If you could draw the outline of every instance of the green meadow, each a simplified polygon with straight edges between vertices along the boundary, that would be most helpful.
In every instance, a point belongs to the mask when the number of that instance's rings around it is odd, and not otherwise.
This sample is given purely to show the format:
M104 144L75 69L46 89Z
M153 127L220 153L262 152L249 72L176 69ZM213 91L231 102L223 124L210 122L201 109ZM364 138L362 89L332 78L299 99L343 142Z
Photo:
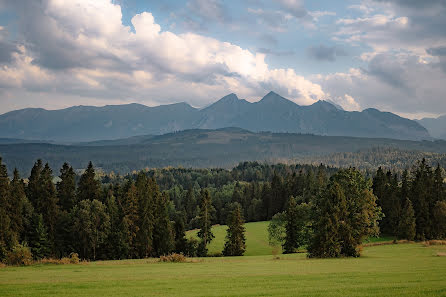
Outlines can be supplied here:
M264 221L262 222L253 222L245 224L246 233L246 249L245 256L272 255L272 247L268 243L268 234L267 227L270 222ZM215 237L208 247L209 254L213 254L217 253L222 252L224 245L226 235L227 225L217 225L212 228L212 231ZM186 237L196 237L198 230L193 230L187 232ZM281 252L281 249L278 251Z
M241 257L189 259L189 263L159 263L157 259L90 262L76 265L58 265L50 264L25 267L12 267L0 268L0 296L242 296L408 296L446 296L446 246L434 246L426 247L419 243L372 246L364 248L362 258L322 259L307 259L305 254L281 255L276 260L271 254L271 248L267 243L266 222L246 223L247 235L247 256ZM217 252L222 250L225 233L225 226L215 226L214 231L216 237L210 248L210 252ZM194 230L187 235L194 236Z

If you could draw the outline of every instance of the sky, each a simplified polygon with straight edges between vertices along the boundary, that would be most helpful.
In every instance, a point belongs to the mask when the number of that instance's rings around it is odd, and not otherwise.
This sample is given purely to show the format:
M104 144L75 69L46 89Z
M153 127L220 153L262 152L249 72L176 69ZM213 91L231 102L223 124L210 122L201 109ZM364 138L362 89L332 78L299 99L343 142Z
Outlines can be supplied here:
M30 107L57 109L77 105L98 105L139 103L151 106L185 101L195 107L203 107L230 93L252 102L259 100L271 90L301 105L308 105L320 100L330 100L351 111L373 107L411 118L433 117L446 114L446 0L268 0L156 0L0 0L0 113Z

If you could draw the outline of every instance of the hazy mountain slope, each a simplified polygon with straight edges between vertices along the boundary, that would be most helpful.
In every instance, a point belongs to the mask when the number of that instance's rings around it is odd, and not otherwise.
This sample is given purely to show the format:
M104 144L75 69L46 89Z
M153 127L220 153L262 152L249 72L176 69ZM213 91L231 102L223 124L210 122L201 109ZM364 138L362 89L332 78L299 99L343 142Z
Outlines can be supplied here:
M78 106L60 110L27 109L10 112L0 116L0 136L3 137L48 140L53 140L61 142L93 141L107 139L115 139L147 134L159 134L187 128L195 120L197 111L189 105L184 103L152 107L136 104L97 107L85 106Z
M441 139L446 139L446 115L444 115L437 118L424 118L420 120L417 121L426 128L433 137Z
M186 167L231 167L242 161L299 162L299 160L308 162L310 156L323 156L329 154L365 150L377 147L384 148L412 150L437 153L446 153L446 141L415 141L374 138L365 138L322 136L286 133L254 133L238 128L228 128L216 130L202 130L196 129L156 136L152 136L128 139L128 143L121 139L118 145L93 146L41 144L20 144L0 145L0 153L10 170L16 167L27 176L34 162L39 158L48 161L53 168L59 168L66 160L76 168L85 168L90 160L98 166L110 171L125 173L149 167L181 166Z
M78 106L60 110L27 109L10 112L0 116L0 138L10 138L52 140L59 142L86 142L126 138L146 134L156 135L188 129L215 129L227 127L238 127L256 132L262 131L296 133L308 133L320 135L368 137L380 137L412 140L431 139L426 129L416 122L402 118L391 113L381 112L375 109L368 109L361 112L351 112L345 111L326 101L319 101L309 106L300 106L271 91L258 102L251 103L237 98L236 94L230 94L204 109L196 109L185 103L149 107L137 104L99 107Z

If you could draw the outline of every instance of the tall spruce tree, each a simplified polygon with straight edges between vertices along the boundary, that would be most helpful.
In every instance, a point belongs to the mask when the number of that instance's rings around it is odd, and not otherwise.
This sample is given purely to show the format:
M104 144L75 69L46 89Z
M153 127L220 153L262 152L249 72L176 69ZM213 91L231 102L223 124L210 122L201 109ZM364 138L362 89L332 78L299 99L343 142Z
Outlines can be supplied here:
M136 241L138 253L140 257L144 258L150 256L152 250L154 222L154 208L153 197L154 191L158 191L154 180L149 180L146 174L142 171L138 174L136 182L136 186L138 201L138 223L139 229L137 233Z
M413 240L415 238L416 232L415 213L411 202L407 196L404 202L399 223L397 236L401 239Z
M187 242L185 230L185 214L182 212L177 212L175 215L174 227L175 237L175 252L178 253L186 254L187 252Z
M212 214L212 202L211 197L209 191L206 189L201 191L201 198L199 218L199 223L200 229L198 233L198 236L201 240L199 248L199 256L207 256L207 245L212 241L215 236L212 232L212 223L211 218Z
M72 167L68 163L64 163L60 171L60 180L57 184L57 189L60 205L62 210L69 212L72 208L77 203L76 196L76 188L75 173Z
M228 226L225 245L224 244L223 256L241 256L244 254L246 247L245 229L244 224L244 220L242 216L242 212L240 204L236 203L234 209L230 213L227 224Z
M95 170L93 166L92 162L89 162L88 166L84 173L81 175L77 191L77 201L88 200L101 200L101 186L99 181L95 177Z
M6 252L12 248L17 242L18 237L16 233L14 233L11 227L12 224L11 219L10 188L10 179L9 181L6 165L2 164L2 160L0 157L0 260L3 260L6 255Z
M127 242L130 249L128 257L133 258L137 258L137 249L136 238L139 231L138 220L139 222L138 209L138 203L137 190L135 185L133 182L129 182L128 189L125 198L123 206L124 218L122 219L126 221L127 229L128 233L127 234Z
M28 185L26 189L26 194L29 200L36 209L37 207L37 202L42 192L41 178L41 174L43 169L43 165L42 160L38 159L35 163L31 171L31 174L28 180Z
M27 198L25 192L25 185L17 169L15 169L13 175L13 179L10 184L10 202L11 210L10 215L12 232L15 233L19 241L23 241L26 240L26 231L29 227L31 223L33 212L33 208L31 204Z
M51 245L48 237L47 228L45 225L42 214L34 214L32 221L33 230L30 233L29 240L30 238L29 244L32 254L35 259L41 259L50 256L51 252Z
M158 256L169 254L175 247L174 237L172 225L169 216L168 205L169 199L167 193L160 194L156 194L157 198L155 200L156 205L155 226L153 236L153 246L155 255Z
M297 203L295 198L292 195L289 200L287 209L286 210L286 223L285 227L286 231L285 241L283 247L284 253L294 253L296 248L298 247L298 221L297 212L296 207L297 209Z
M55 186L53 180L52 171L47 162L44 168L41 173L40 179L41 189L41 193L36 203L36 211L42 214L46 227L47 227L49 239L51 244L52 251L54 254L55 250L56 226L58 220L59 212L59 208L57 195Z

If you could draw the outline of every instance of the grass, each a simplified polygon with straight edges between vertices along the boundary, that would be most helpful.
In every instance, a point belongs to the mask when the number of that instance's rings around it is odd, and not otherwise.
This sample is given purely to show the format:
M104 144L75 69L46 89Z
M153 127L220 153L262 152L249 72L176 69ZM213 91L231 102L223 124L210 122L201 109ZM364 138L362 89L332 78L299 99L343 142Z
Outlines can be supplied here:
M263 222L253 222L245 224L246 232L246 247L245 256L264 255L271 255L272 248L268 243L268 236L267 227L269 222L265 221ZM208 247L209 253L212 254L222 252L224 245L226 235L227 225L217 225L212 228L212 231L215 237ZM196 237L198 230L193 230L188 232L187 233L187 237Z
M446 252L446 246L424 246L420 244L400 244L369 247L365 248L362 257L354 259L307 259L304 254L281 255L279 260L273 260L272 256L256 256L246 257L197 259L194 263L159 263L155 259L139 260L105 261L74 265L57 265L51 264L26 267L16 267L0 268L0 296L182 296L352 296L446 296L446 257L438 257L437 254Z

